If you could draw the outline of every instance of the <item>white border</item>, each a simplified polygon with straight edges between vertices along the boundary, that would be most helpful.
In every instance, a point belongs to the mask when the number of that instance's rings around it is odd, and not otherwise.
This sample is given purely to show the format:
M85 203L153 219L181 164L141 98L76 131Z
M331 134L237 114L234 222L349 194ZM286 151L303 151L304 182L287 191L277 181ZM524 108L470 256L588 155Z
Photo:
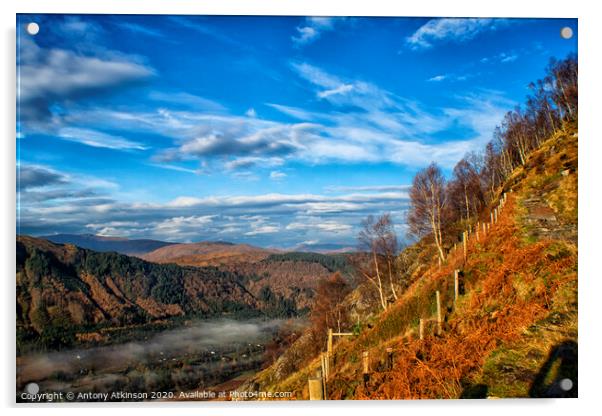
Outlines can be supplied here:
M252 416L269 414L306 415L310 413L333 414L340 408L347 414L363 415L374 412L385 415L395 413L462 415L477 414L508 415L508 413L561 414L593 413L600 391L601 361L600 348L601 344L598 298L602 276L598 262L601 230L599 218L602 202L600 197L602 156L599 124L602 120L598 111L602 97L599 79L602 72L599 41L602 37L602 21L593 1L549 1L501 0L495 2L456 0L387 1L383 0L214 0L201 3L190 0L97 0L88 2L61 0L47 1L21 0L10 3L5 0L1 3L2 49L0 70L2 77L0 112L5 127L2 145L2 207L0 248L3 287L2 339L1 348L3 362L0 389L3 404L11 414L19 410L27 415L52 412L72 414L84 411L93 415L144 411L150 415L172 413L221 415L240 411ZM110 404L99 407L92 405L18 407L14 405L14 301L15 170L15 16L17 12L26 13L194 14L309 15L379 16L384 15L413 16L534 17L579 17L580 103L581 110L579 152L580 171L579 192L580 242L579 269L579 322L580 326L579 349L579 400L500 400L493 402L472 401L354 402L332 403L238 403L230 406L221 404L117 405Z

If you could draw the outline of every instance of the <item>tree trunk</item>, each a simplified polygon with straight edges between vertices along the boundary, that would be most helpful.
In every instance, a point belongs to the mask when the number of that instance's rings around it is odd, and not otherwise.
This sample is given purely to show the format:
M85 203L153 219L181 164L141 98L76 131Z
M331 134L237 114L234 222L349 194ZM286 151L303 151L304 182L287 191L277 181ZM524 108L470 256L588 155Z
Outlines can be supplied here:
M376 255L376 253L373 249L373 257L375 268L377 278L379 295L380 296L381 304L384 310L388 309L387 308L386 302L384 298L383 288L379 270L378 263Z
M391 261L389 257L387 260L388 265L389 275L389 276L391 291L395 300L398 300L398 297L395 290L393 280L392 272Z

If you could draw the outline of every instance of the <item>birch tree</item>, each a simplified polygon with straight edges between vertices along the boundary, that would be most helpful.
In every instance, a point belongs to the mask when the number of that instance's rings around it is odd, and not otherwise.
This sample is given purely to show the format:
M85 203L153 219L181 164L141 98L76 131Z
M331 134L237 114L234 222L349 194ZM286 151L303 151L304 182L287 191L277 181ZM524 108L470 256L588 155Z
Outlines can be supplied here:
M446 181L439 167L434 162L426 168L420 171L415 175L412 186L410 190L410 209L408 215L408 224L410 234L419 238L423 237L427 235L432 235L435 244L438 251L439 258L443 261L445 257L443 249L443 236L442 232L447 208Z
M363 262L358 269L361 275L377 289L381 305L384 311L387 307L387 285L393 298L398 299L394 281L396 274L396 268L395 257L398 251L398 244L393 222L389 214L385 214L377 218L369 215L362 223L362 229L359 234L358 238L361 250L369 256L369 260ZM388 281L388 285L384 282Z

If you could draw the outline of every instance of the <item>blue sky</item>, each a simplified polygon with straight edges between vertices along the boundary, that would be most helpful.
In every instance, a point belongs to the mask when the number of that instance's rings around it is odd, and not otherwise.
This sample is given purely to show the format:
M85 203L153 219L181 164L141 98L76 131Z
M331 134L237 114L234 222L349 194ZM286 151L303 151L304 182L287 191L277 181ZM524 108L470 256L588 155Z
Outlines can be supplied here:
M415 172L434 160L448 173L466 152L481 150L506 112L524 101L528 83L541 77L550 57L562 58L577 49L577 35L568 41L559 37L561 27L570 26L577 33L576 19L474 19L286 17L83 15L17 15L18 109L17 113L19 233L39 235L67 232L177 241L225 240L279 248L335 246L354 246L362 217L391 212L401 237L405 236L404 218L407 207L407 189ZM40 32L32 37L23 28L31 21L39 23Z

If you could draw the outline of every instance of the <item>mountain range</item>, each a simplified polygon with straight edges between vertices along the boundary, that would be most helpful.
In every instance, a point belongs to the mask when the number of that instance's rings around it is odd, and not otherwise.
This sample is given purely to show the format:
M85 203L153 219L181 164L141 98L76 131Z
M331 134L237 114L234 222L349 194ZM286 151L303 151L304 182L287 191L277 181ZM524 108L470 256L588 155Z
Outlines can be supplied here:
M161 241L149 239L130 239L119 237L112 237L89 234L54 234L56 235L41 236L40 238L56 243L63 244L72 244L82 248L89 249L100 252L115 252L128 255L139 255L167 246L175 244L175 243Z

